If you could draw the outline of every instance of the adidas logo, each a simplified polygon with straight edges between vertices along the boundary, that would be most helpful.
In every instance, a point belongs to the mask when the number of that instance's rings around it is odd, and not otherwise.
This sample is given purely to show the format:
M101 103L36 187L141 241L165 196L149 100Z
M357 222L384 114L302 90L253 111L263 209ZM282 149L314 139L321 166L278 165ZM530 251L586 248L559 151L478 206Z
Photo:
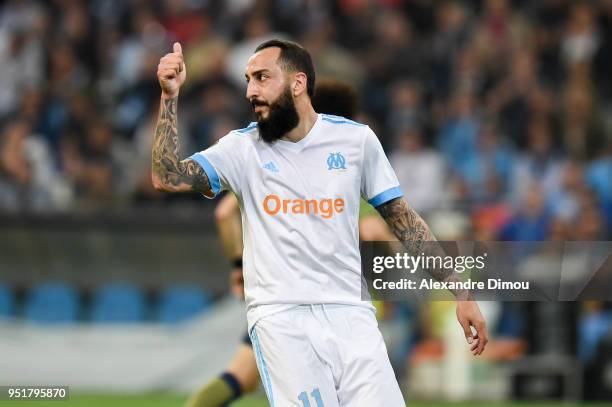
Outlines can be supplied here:
M278 169L273 161L271 161L263 165L263 168L268 170L272 172L278 173L279 171L279 169Z

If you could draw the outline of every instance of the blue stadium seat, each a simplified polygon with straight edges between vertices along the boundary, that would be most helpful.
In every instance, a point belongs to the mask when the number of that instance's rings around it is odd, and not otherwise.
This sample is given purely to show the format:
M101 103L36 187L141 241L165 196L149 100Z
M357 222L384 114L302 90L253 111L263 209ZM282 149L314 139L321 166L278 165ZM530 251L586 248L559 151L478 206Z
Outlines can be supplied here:
M166 323L174 323L183 321L192 317L208 309L212 303L211 297L199 288L197 286L185 284L178 284L167 288L161 293L158 311L158 321Z
M145 297L141 289L131 284L125 283L113 283L102 286L95 291L93 299L91 318L93 322L106 323L128 323L141 322L145 319L146 307Z
M33 287L30 291L26 299L25 306L25 318L34 322L47 324L62 323L71 323L76 321L79 308L79 297L77 291L68 284L56 282L58 283L44 283Z
M13 291L7 285L0 284L0 317L10 317L14 315L15 300Z

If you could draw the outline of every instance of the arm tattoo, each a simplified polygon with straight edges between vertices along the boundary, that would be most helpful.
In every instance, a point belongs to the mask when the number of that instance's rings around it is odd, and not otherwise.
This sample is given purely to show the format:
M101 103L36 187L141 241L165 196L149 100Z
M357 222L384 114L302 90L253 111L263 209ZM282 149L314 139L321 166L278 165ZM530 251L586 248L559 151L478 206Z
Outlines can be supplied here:
M400 197L383 204L376 208L387 223L392 231L398 239L408 250L411 255L417 256L426 251L425 255L440 256L443 258L446 254L444 250L433 235L424 220L417 214L415 210L408 205L405 199ZM460 280L453 269L441 267L426 270L432 277L439 281L455 281ZM466 290L451 290L457 298L466 298L467 294Z
M420 253L425 242L437 241L423 220L407 203L405 199L401 198L396 198L377 207L377 209L390 228L390 229L411 253Z
M152 173L169 192L179 192L192 191L204 193L211 189L209 179L201 166L192 159L188 159L180 161L178 156L179 148L177 116L177 97L170 99L162 99L160 106L160 112L156 127L152 153Z

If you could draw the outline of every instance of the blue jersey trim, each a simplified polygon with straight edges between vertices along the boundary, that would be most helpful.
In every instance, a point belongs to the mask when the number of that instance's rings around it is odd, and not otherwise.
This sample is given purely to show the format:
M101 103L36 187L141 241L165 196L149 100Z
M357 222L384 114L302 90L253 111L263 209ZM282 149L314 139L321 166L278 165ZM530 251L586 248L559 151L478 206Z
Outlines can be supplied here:
M255 327L253 327L251 331L251 338L253 343L256 356L256 360L259 365L262 378L267 395L271 405L273 407L275 406L270 375L262 353L261 351L259 342Z
M246 127L241 129L235 130L239 133L246 133L252 130L257 126L257 122L252 122Z
M335 124L347 124L359 126L366 126L365 124L359 123L341 116L337 116L333 115L323 114L322 116L322 120Z
M194 153L190 158L194 160L203 168L205 172L208 177L211 187L212 197L215 197L221 190L219 177L216 171L212 165L206 157L201 153Z
M373 207L377 207L393 199L400 197L404 195L400 187L399 186L393 187L386 190L380 193L369 200L368 201Z

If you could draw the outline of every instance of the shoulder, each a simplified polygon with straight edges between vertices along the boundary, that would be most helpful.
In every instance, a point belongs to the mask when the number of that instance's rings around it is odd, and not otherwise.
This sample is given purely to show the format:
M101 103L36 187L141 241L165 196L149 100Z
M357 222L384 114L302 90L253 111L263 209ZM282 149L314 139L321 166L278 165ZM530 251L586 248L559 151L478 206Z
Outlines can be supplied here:
M330 125L338 127L360 127L367 128L368 126L364 124L345 118L345 117L327 114L321 114L322 121Z
M239 135L245 136L246 135L255 133L258 131L257 126L257 122L250 122L246 127L239 129L232 130L231 134L232 133L235 133Z
M224 136L219 139L220 144L230 143L237 146L241 146L248 145L248 140L257 139L258 135L258 130L256 122L252 122L244 128L236 129L232 130Z
M349 143L356 143L362 145L370 133L373 133L369 126L341 116L322 114L321 117L322 126L328 131L333 134L342 136L343 140Z

